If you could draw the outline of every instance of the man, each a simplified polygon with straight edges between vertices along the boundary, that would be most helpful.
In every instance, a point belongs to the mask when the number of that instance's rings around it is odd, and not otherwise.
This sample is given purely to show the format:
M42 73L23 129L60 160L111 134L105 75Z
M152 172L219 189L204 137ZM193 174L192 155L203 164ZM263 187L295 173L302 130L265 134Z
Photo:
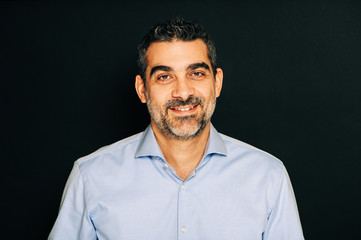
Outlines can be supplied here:
M282 163L272 156L247 144L218 133L210 122L216 103L216 98L220 95L223 78L223 71L216 67L215 48L207 33L200 25L179 18L154 26L144 38L139 47L139 57L140 75L136 76L135 87L141 102L146 103L151 117L150 126L143 132L108 146L76 161L65 188L58 218L48 239L145 239L150 240L193 239L208 240L219 239L230 240L245 239L298 240L303 238L295 200L290 181Z

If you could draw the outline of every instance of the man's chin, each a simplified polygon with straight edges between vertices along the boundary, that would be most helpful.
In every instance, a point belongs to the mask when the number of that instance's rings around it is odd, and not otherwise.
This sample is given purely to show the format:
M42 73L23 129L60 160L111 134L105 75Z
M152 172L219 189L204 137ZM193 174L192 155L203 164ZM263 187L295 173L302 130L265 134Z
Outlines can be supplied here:
M177 139L182 140L186 140L191 139L197 136L201 133L203 129L201 125L198 123L196 124L182 124L182 126L175 127L171 127L169 128L170 132L176 140Z
M171 131L173 135L177 137L178 138L192 138L196 136L197 134L198 136L199 129L194 130L196 131L188 131L190 130L186 131Z

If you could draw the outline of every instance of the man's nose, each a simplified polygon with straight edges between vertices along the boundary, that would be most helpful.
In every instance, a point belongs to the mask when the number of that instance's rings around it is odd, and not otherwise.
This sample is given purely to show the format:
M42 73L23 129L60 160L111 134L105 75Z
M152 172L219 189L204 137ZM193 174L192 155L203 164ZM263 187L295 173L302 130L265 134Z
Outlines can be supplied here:
M192 80L185 78L178 78L173 91L172 93L172 97L184 100L187 100L189 97L194 95L194 89L190 81Z

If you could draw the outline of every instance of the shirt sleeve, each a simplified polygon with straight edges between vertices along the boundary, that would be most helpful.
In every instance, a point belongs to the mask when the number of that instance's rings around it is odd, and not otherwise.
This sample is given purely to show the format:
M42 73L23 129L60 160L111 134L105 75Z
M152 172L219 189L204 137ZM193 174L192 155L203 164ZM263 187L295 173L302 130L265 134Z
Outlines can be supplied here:
M88 201L87 200L88 196L84 182L84 180L79 169L79 165L76 161L68 179L64 190L61 202L58 216L50 234L47 240L71 240L75 239L80 240L88 240L97 239L95 229L92 223L89 212L87 206Z
M279 193L274 206L268 218L268 223L266 229L264 233L264 240L304 240L301 224L299 217L296 201L292 187L289 177L285 168L284 167L283 174L283 178L281 182Z

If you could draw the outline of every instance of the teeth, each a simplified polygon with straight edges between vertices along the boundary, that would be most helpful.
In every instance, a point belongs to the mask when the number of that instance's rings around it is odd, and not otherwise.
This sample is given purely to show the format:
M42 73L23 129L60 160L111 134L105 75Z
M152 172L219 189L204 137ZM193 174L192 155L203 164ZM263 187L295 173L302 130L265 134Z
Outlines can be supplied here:
M185 108L175 108L175 110L180 111L186 111L190 110L194 108L194 105L193 107Z

